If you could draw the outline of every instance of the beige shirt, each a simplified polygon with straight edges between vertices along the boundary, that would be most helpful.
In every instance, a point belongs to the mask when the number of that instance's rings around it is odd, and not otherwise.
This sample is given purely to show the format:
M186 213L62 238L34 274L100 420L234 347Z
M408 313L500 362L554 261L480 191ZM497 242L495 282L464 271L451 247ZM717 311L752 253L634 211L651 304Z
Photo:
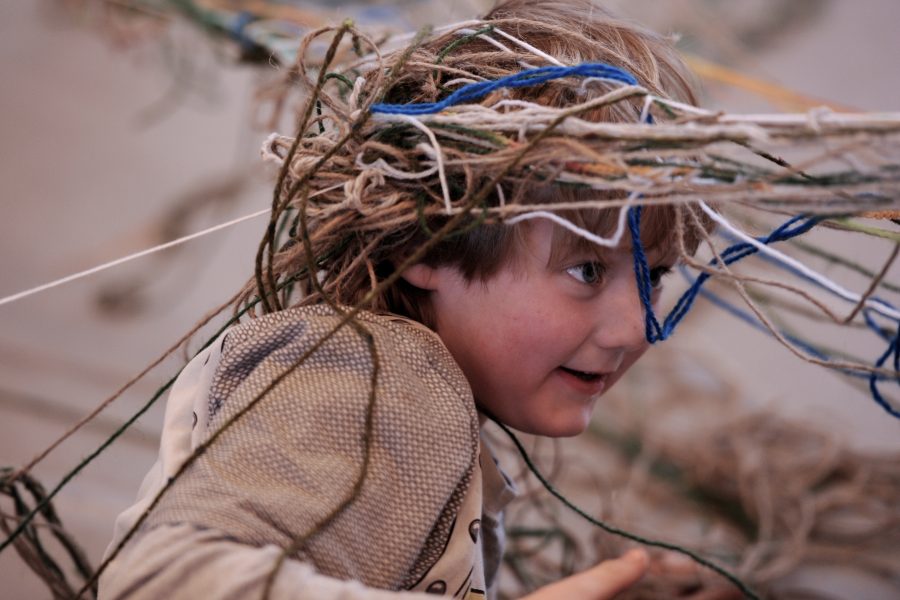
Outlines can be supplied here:
M304 545L303 555L284 562L273 589L272 598L365 599L428 597L421 592L461 598L486 598L502 553L501 511L515 493L478 437L477 417L466 382L436 335L423 328L392 318L364 315L361 320L374 337L382 363L376 399L374 435L370 470L361 495L331 526ZM371 362L358 334L348 327L323 346L320 357L291 373L266 406L222 436L178 481L145 525L117 557L101 579L101 598L239 598L258 593L286 541L304 530L305 520L332 506L353 477L357 425L331 426L337 420L355 421L368 393L357 385L370 382ZM335 323L335 317L320 306L269 315L232 330L189 362L170 392L158 460L143 482L137 502L118 517L110 550L116 546L174 472L209 435ZM290 439L278 439L272 432L290 432ZM251 470L240 465L250 455Z

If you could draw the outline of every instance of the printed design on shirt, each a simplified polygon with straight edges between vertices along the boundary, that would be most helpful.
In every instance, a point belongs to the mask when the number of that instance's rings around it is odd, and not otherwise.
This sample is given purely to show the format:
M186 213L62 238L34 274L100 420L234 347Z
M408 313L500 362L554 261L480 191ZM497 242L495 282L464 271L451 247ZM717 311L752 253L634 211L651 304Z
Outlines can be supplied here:
M486 591L472 587L472 578L474 570L474 565L469 571L465 579L460 586L452 596L461 600L478 600L486 598ZM447 593L447 583L443 580L435 580L425 589L425 593L439 595L443 595Z
M470 524L468 530L473 543L477 543L480 533L481 519L474 519Z
M464 600L478 600L486 598L482 550L482 493L482 475L480 461L476 465L472 485L467 496L463 498L457 515L453 522L440 558L417 584L407 589Z
M460 588L454 593L453 597L463 600L477 600L486 598L486 594L483 590L473 587L472 577L474 570L474 566L472 567Z

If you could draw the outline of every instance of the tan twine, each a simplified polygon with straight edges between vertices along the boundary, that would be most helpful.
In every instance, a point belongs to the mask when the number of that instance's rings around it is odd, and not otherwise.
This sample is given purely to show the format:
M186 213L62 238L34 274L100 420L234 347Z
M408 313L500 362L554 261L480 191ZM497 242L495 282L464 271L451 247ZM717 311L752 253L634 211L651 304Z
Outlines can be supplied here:
M622 389L610 391L587 435L548 451L533 447L533 458L543 465L564 464L556 481L570 494L608 520L628 525L634 531L650 531L665 526L671 537L709 555L738 563L738 572L772 599L805 598L827 600L835 597L823 588L811 589L792 576L808 569L849 569L886 589L895 588L900 568L900 469L896 453L875 454L856 451L836 436L764 411L742 412L739 392L713 370L705 369L705 383L697 383L695 358L664 348L645 359L640 390ZM511 506L506 520L509 531L502 596L508 599L625 551L631 543L601 532L586 531L581 522L558 510L545 495L534 493L535 481L523 479L521 484L528 492ZM722 584L698 569L656 554L658 562L639 585L621 594L627 600L682 597L701 588L712 598ZM498 437L495 445L510 453Z
M432 34L423 32L406 50L382 55L375 43L349 24L317 30L303 41L298 59L281 84L265 91L274 108L273 123L292 104L298 81L303 100L294 137L271 135L263 148L263 158L279 168L269 225L260 245L255 276L238 297L235 307L259 305L266 313L294 304L330 303L342 314L341 326L350 325L368 342L374 364L370 417L379 358L364 327L354 318L361 310L380 309L383 293L399 279L400 273L445 239L467 228L553 214L578 235L590 235L567 217L572 211L623 210L636 204L675 206L679 248L683 262L732 282L746 303L777 339L804 360L833 368L893 374L853 361L821 361L794 347L778 330L744 285L774 287L797 296L825 318L840 324L853 319L885 276L896 251L845 318L800 287L740 274L730 268L712 268L694 259L684 242L685 236L706 240L713 257L719 254L696 207L701 200L718 207L722 214L797 212L821 215L836 226L851 227L848 216L897 215L900 172L897 167L900 114L841 114L815 110L805 115L732 115L707 111L666 99L641 86L618 86L603 81L559 80L546 83L574 93L574 101L563 109L536 105L502 89L476 105L459 105L434 115L417 116L372 113L372 105L409 85L422 95L405 100L432 101L467 82L494 79L547 63L547 58L509 34L521 25L555 32L550 24L499 19L488 23L470 22ZM791 560L771 560L762 543L774 539L780 525L778 504L766 496L781 480L748 487L744 476L740 485L760 495L752 509L759 518L760 543L743 557L740 572L761 586L789 569ZM87 590L138 528L169 486L203 451L265 396L265 391L194 452L82 590ZM543 203L527 194L531 186L551 183L596 191L596 197L564 203ZM300 551L305 540L353 501L366 476L363 464L356 486L325 521L286 548L269 576L266 595L283 560ZM336 32L313 79L306 54L317 36ZM383 263L419 236L423 240L386 276L382 271ZM588 119L599 110L629 114L631 123L606 123ZM268 387L275 387L335 333L334 329ZM800 511L801 531L790 535L798 549L808 537L812 522ZM65 434L69 436L130 386L131 382ZM49 450L17 471L11 482L26 475ZM652 115L656 124L640 124L640 115ZM358 57L351 49L362 47L371 53ZM790 155L797 169L778 155ZM701 451L690 458L704 464Z

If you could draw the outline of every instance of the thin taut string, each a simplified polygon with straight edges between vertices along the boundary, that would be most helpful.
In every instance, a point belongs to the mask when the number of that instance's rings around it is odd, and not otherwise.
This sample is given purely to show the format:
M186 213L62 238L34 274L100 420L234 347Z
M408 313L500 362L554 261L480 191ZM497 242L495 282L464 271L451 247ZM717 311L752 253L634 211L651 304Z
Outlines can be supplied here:
M501 430L508 435L516 447L530 471L547 491L561 502L568 508L593 525L600 528L609 533L634 541L643 545L661 548L679 553L688 557L698 564L712 570L726 579L736 587L747 598L754 600L760 600L759 596L741 579L736 575L688 549L672 543L646 538L611 525L590 515L583 509L577 506L554 487L543 475L538 469L521 442L511 429L481 408L479 409L498 425Z

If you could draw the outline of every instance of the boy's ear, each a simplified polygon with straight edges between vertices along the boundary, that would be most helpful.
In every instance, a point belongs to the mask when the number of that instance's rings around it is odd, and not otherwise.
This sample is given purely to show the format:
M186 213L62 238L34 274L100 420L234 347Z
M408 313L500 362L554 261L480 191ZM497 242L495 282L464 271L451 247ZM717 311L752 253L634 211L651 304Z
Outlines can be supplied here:
M405 270L401 276L405 281L418 288L425 290L434 291L437 287L437 269L422 263L416 263Z

